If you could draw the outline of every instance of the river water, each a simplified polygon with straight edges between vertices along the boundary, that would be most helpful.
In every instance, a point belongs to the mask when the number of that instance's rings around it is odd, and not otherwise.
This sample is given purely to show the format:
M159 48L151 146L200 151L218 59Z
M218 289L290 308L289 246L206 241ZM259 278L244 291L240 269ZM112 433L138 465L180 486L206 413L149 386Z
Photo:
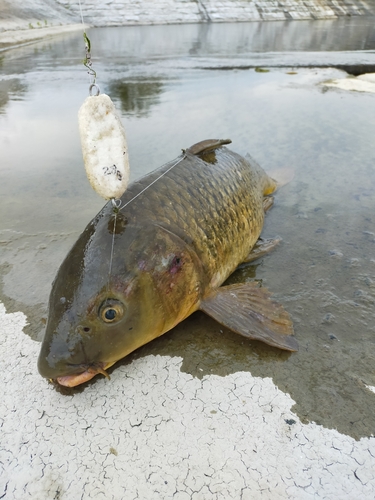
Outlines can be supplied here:
M375 395L368 387L375 387L375 173L375 95L329 90L321 82L346 75L340 68L375 67L375 31L373 19L359 18L334 21L317 21L122 27L90 30L93 60L102 92L108 93L118 106L127 132L133 180L179 155L182 149L208 137L232 138L232 149L241 154L251 153L268 172L287 167L294 171L294 179L277 193L275 205L266 217L264 237L281 236L284 242L272 254L238 270L230 280L260 279L291 312L301 351L290 355L256 342L250 342L225 329L201 313L197 313L169 333L138 351L129 360L152 353L183 356L183 370L198 376L248 371L257 376L269 377L296 401L295 410L304 421L313 421L357 438L375 434ZM0 270L2 282L0 297L9 311L22 310L31 324L24 331L38 341L42 336L51 281L69 248L104 203L91 189L84 174L78 133L77 110L88 93L88 77L83 66L84 48L81 34L73 33L2 53L0 87Z

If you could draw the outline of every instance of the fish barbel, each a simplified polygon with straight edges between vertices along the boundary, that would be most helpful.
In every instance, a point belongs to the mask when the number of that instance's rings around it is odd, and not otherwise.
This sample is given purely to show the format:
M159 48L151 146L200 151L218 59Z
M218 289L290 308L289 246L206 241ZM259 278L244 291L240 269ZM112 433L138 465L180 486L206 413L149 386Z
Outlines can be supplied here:
M111 203L107 204L87 226L61 265L53 284L49 302L48 322L38 362L40 375L69 387L78 385L105 371L123 357L171 329L199 308L228 328L250 339L255 339L289 351L298 350L290 317L281 305L270 299L270 291L253 283L220 286L240 263L253 261L276 243L258 241L263 226L265 210L273 203L268 196L276 189L276 184L251 157L244 158L223 146L231 141L207 140L190 147L179 158L131 184L121 199L121 208L116 214Z

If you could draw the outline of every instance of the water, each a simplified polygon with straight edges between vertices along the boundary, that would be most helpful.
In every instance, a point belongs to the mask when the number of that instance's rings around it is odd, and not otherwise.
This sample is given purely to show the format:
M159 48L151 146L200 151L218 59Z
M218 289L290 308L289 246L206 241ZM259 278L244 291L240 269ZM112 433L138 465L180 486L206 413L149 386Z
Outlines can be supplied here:
M325 89L321 81L346 75L338 69L326 66L375 65L375 32L373 20L360 18L332 21L170 26L146 26L90 30L93 58L102 91L109 93L120 111L127 132L133 180L179 155L181 149L208 137L231 137L234 151L254 156L267 171L288 167L294 170L294 179L277 194L276 203L267 216L264 237L281 236L284 243L270 255L237 271L230 280L261 279L292 315L301 352L292 355L234 335L201 313L195 314L171 332L138 351L133 357L154 353L184 356L183 370L200 377L207 373L224 374L249 370L253 375L268 376L297 401L295 411L306 421L314 421L358 438L375 433L375 396L366 386L375 386L374 364L375 358L375 275L374 176L375 96ZM52 279L70 246L104 203L91 189L83 172L76 113L88 91L88 82L81 62L84 54L82 35L75 33L2 53L0 88L0 246L1 299L9 310L22 310L28 317L27 333L40 340L46 313L46 307ZM270 72L255 72L254 67L268 68Z

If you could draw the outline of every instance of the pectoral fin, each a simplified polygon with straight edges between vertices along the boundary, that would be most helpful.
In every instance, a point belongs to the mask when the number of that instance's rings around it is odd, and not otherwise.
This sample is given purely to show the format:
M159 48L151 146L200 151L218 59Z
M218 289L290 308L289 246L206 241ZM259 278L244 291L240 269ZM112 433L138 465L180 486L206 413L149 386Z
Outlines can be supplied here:
M291 318L282 305L270 299L270 292L265 288L259 288L256 283L250 282L242 284L237 284L221 287L206 298L201 304L200 309L220 323L235 332L248 338L262 341L270 345L289 351L298 351L298 342L291 336L294 332Z
M274 202L274 197L272 196L265 196L263 200L263 206L264 212L266 212L273 206Z
M276 238L271 239L267 239L259 238L251 251L248 255L243 262L248 263L253 261L267 254L275 248L282 240L279 236L274 237Z

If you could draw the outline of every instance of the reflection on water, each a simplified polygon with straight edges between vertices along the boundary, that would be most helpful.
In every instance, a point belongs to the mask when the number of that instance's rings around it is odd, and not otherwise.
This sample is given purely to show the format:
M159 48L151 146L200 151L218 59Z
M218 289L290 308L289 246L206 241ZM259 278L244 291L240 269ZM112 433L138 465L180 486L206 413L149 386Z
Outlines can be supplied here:
M0 114L5 112L5 108L9 101L9 100L16 101L22 99L27 91L27 86L23 84L18 78L11 78L11 79L0 81Z
M113 100L119 100L121 105L121 109L125 114L134 115L138 117L146 117L149 113L150 108L159 102L159 97L164 89L163 83L158 79L140 79L135 81L112 81L108 86L108 93Z
M162 83L155 75L161 72L161 77L182 76L178 73L183 68L214 66L249 64L256 66L264 64L280 65L311 64L313 56L314 63L333 64L333 58L322 54L331 51L339 52L356 50L367 51L375 48L375 24L371 18L359 17L358 18L299 22L291 21L236 23L211 23L179 25L141 26L128 26L124 28L97 28L89 31L92 47L93 61L101 81L108 82L127 100L136 102L135 109L142 108L141 101L149 87L145 85L154 83L151 93L161 93L159 87ZM1 83L16 78L20 81L18 88L11 89L13 99L17 95L22 98L26 82L29 78L36 83L49 72L49 81L58 78L63 92L72 84L80 86L82 82L82 64L84 49L81 33L73 32L13 50L3 52L0 58L0 65L2 72ZM335 57L337 64L365 64L373 61L370 55L363 53L352 58L349 54ZM8 102L8 90L5 85L0 90L1 102ZM297 51L315 53L300 60ZM294 57L279 57L280 52L294 54ZM124 90L117 88L120 83L126 84ZM125 76L129 78L128 82L123 81Z
M130 59L141 58L148 60L159 57L164 58L180 56L216 56L221 57L232 56L236 57L253 52L327 51L370 50L375 46L375 26L373 18L362 18L295 22L291 21L279 22L225 23L147 26L132 26L125 28L102 28L92 31L92 42L99 51L96 57L105 57L106 50L110 49L111 59L116 64L125 57Z
M208 137L232 138L232 149L244 155L249 151L268 171L286 166L294 170L294 180L277 193L275 206L267 213L264 237L282 236L284 242L270 255L238 270L231 280L259 279L276 295L293 317L301 352L290 355L255 342L249 342L223 328L200 312L161 338L137 352L135 356L154 353L184 356L183 369L197 376L212 373L223 375L236 371L250 370L253 375L269 376L298 402L295 409L301 417L358 437L373 434L375 427L375 398L365 385L375 386L375 272L374 197L375 191L373 138L375 134L374 96L322 90L318 82L343 74L336 69L324 69L272 69L267 74L248 70L206 71L202 68L245 64L264 67L272 61L284 67L301 60L310 63L326 61L375 62L374 52L346 53L342 50L375 49L373 21L362 18L334 21L172 26L145 26L90 30L94 64L101 88L114 98L122 115L127 134L133 180L178 155L182 149ZM73 34L4 53L0 83L0 247L1 298L10 310L23 310L29 317L28 333L40 337L51 281L70 245L104 203L90 188L83 169L76 114L88 92L88 79L82 64L84 49L81 34Z

